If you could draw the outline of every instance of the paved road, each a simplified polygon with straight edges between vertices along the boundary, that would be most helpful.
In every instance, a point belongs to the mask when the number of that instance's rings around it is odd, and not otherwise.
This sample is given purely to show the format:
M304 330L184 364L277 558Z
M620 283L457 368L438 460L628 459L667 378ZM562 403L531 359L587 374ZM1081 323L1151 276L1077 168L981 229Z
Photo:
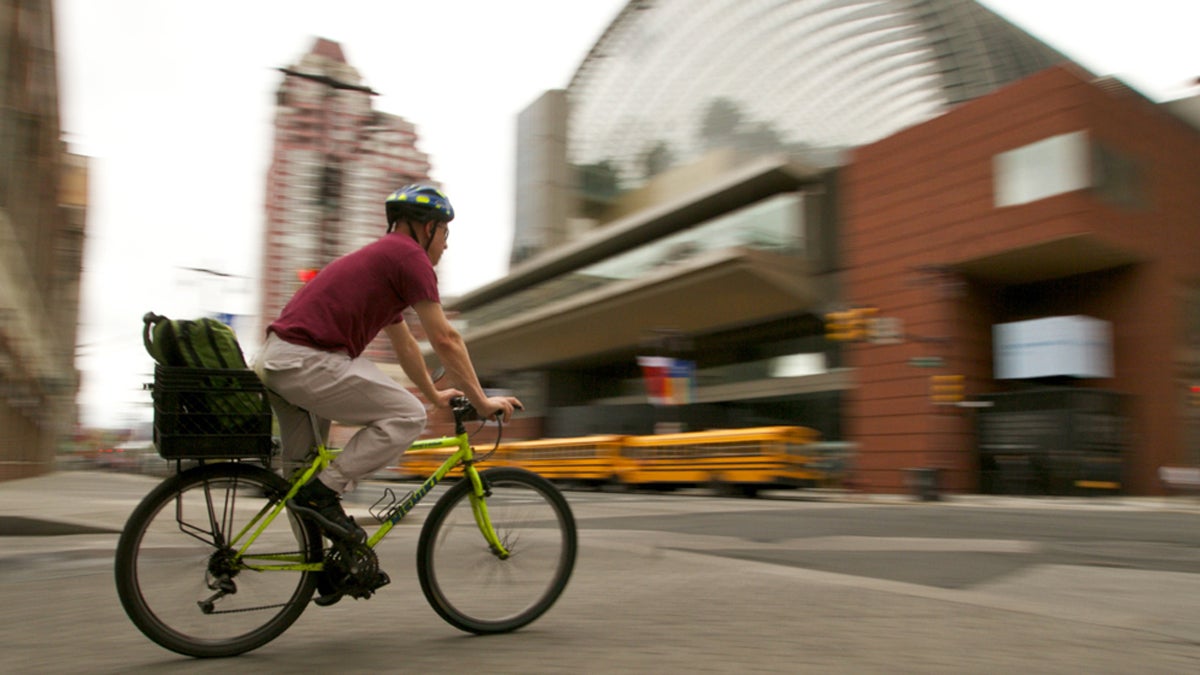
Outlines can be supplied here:
M260 650L233 660L199 661L178 657L145 640L125 617L113 591L110 564L116 529L154 480L119 474L59 473L54 476L0 484L0 625L4 625L0 671L25 673L386 672L461 672L474 669L505 673L612 672L920 672L1175 673L1200 671L1200 502L1153 500L1103 501L961 498L939 504L845 495L757 500L576 492L569 495L581 527L581 556L571 584L560 603L542 620L518 634L481 638L464 635L445 624L426 606L416 581L413 561L416 533L390 538L380 556L394 583L374 599L309 610L288 633ZM365 486L354 506L362 508L379 486Z

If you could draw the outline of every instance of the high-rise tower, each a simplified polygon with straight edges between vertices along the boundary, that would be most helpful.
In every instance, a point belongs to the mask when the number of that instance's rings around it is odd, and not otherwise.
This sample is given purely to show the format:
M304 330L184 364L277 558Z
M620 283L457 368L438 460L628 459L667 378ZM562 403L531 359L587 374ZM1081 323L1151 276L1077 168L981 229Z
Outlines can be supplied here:
M382 236L386 227L382 204L388 193L404 184L429 181L429 157L418 149L415 126L401 117L373 110L371 97L376 94L347 62L339 44L319 37L297 64L279 70L285 75L277 93L274 151L267 178L261 317L265 324L273 320L304 280L334 259Z

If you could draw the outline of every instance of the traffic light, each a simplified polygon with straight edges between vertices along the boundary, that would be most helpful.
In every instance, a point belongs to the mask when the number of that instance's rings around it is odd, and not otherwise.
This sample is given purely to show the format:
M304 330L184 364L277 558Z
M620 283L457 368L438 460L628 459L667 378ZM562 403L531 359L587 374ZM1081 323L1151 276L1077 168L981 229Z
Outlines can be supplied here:
M934 404L956 404L964 400L964 375L932 375L931 380L931 387L930 391L931 399Z
M828 313L825 316L825 324L826 336L828 340L849 342L866 340L868 333L868 325L878 310L873 307L864 307Z
M1188 401L1190 406L1200 408L1200 384L1194 384L1189 387L1189 396Z
M311 281L318 273L317 269L306 268L297 270L297 278L302 284Z
M825 330L827 339L835 341L849 341L854 339L854 328L856 316L854 310L846 311L832 312L825 314Z

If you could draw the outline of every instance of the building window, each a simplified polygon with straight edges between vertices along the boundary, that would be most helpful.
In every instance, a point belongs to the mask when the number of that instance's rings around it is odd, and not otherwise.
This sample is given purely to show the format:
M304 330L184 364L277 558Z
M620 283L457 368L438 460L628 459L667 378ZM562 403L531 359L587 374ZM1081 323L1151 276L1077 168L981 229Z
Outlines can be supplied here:
M579 270L579 273L609 280L637 279L668 264L683 262L710 251L742 247L797 256L804 251L802 193L784 193L668 236Z
M1087 188L1091 185L1089 169L1090 154L1087 132L1078 131L1052 137L996 155L994 159L994 186L996 207L1004 207L1025 204L1056 195Z
M1141 167L1137 161L1125 154L1102 142L1097 141L1093 146L1092 161L1092 172L1094 189L1099 198L1109 203L1126 208L1141 208L1146 205L1143 172Z

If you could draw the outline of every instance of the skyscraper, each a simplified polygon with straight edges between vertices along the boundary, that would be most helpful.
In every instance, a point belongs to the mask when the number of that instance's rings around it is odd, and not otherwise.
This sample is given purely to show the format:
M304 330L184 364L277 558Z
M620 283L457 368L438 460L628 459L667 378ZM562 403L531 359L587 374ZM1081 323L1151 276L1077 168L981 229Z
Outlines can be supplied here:
M274 150L267 178L261 314L264 323L273 320L301 284L330 261L380 237L386 228L382 204L388 193L404 184L429 181L429 156L417 149L416 126L400 117L373 109L371 97L376 94L347 62L339 43L318 37L311 50L294 65L279 70L285 75L277 91Z

